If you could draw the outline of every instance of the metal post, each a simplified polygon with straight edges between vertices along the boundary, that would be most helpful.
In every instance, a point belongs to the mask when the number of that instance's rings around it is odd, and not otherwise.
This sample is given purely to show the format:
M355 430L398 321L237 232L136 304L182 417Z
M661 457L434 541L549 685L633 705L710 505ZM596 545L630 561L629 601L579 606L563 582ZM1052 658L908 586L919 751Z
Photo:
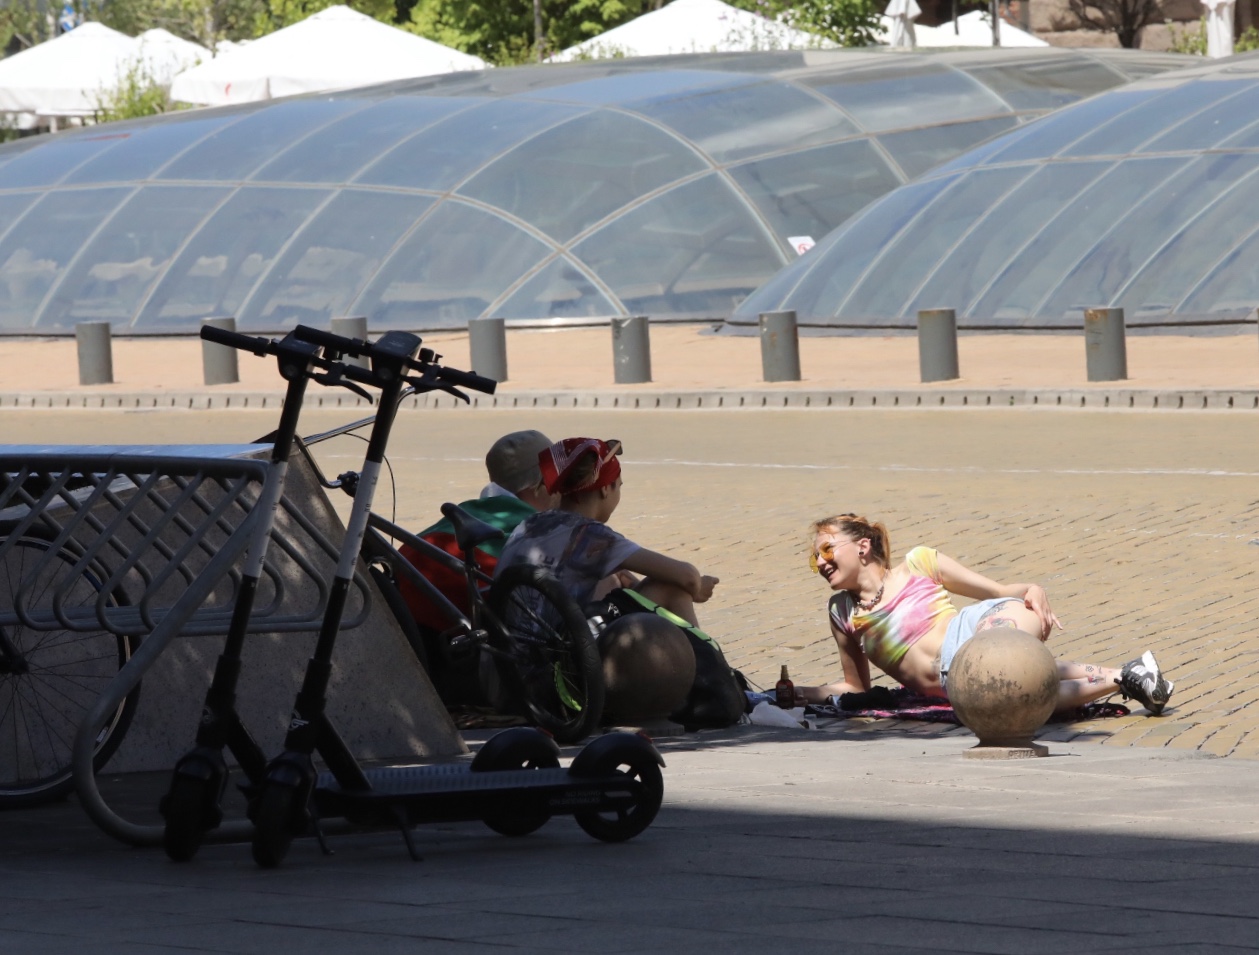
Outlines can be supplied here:
M939 381L954 380L960 378L957 340L956 317L953 308L919 310L917 315L920 374L920 380L924 383Z
M344 337L366 341L368 337L368 319L364 316L356 316L352 317L335 317L330 320L330 331L334 334ZM342 356L341 361L348 365L354 365L365 368L369 367L370 361L366 356Z
M112 359L111 327L108 321L95 321L76 324L75 329L79 369L79 381L81 385L110 384L114 383Z
M1000 0L990 0L990 13L992 20L992 47L1000 47L999 33L1000 11Z
M611 319L614 365L614 379L617 384L645 383L651 381L651 370L649 332L649 320L647 316L615 317Z
M204 384L208 385L231 384L239 381L238 360L237 349L205 340L201 341ZM236 323L233 317L209 318L203 321L203 325L232 332L236 332Z
M505 330L505 318L475 318L468 323L471 368L479 374L499 382L508 381L508 375Z
M767 382L786 381L801 381L801 376L797 324L797 313L793 310L759 313L759 319L763 380Z
M1127 369L1124 312L1119 308L1094 308L1084 310L1084 326L1086 353L1087 377L1089 381L1107 381L1122 380L1128 378Z

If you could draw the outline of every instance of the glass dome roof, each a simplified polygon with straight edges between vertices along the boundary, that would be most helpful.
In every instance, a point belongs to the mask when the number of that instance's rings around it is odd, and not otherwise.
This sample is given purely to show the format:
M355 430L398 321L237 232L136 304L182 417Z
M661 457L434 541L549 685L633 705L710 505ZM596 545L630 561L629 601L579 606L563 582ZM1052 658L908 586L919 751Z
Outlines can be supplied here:
M820 51L698 56L493 70L219 109L190 111L28 139L0 148L0 333L68 333L81 320L109 320L117 333L192 332L203 317L235 315L240 328L273 331L344 315L367 315L373 328L454 329L479 316L540 320L644 314L657 318L721 317L795 256L790 238L824 235L875 198L991 136L1088 94L1183 65L1187 58L1124 51L1000 50L926 55L865 51Z
M731 324L755 324L759 312L794 308L801 324L835 327L914 327L919 309L954 308L961 326L988 328L1081 327L1084 307L1123 307L1129 327L1179 327L1251 320L1259 299L1259 53L1146 79L1067 108L981 146L882 198L752 295L736 312Z

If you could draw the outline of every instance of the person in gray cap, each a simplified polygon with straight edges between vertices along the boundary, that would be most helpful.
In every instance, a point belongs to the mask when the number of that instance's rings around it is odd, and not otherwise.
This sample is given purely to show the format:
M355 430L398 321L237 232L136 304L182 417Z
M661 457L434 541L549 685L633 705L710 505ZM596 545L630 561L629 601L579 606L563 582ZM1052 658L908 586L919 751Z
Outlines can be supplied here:
M489 481L477 499L462 501L459 508L504 532L503 540L489 540L477 546L474 556L478 568L489 577L494 573L504 540L528 515L555 507L561 498L545 490L540 469L538 453L550 447L552 441L539 431L529 430L505 434L490 447L485 459ZM448 704L493 702L485 697L477 663L461 666L447 660L438 636L451 625L444 612L403 575L396 579L398 590L418 625L427 649L429 676L443 699ZM465 576L404 543L399 550L448 600L465 613L470 612ZM445 517L416 535L461 560L464 554L456 542L453 525Z
M480 493L480 498L513 497L529 505L536 511L550 510L559 504L560 496L549 492L544 485L539 464L539 454L549 448L552 443L548 437L536 430L526 430L506 434L492 445L485 458L486 467L490 482Z

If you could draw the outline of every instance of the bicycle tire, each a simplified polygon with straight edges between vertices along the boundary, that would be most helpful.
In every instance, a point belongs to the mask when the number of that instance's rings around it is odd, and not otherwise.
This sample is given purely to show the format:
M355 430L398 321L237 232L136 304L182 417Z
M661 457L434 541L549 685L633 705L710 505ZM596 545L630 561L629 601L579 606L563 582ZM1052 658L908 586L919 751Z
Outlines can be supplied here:
M561 743L575 743L587 737L601 723L604 701L604 686L601 660L586 618L559 582L544 569L530 565L516 565L506 568L492 583L487 599L488 608L501 631L490 628L491 649L501 677L517 699L520 714L554 736Z
M128 661L140 644L140 638L106 631L34 630L20 624L4 626L4 635L22 657L27 672L14 672L0 665L0 808L17 808L52 802L65 796L74 788L71 769L73 743L78 727L107 684ZM36 528L24 531L0 564L0 609L12 610L16 590L52 546L52 538ZM120 745L139 703L139 684L116 708L98 735L93 764L98 773ZM28 586L28 603L36 612L51 604L52 594L81 554L64 547ZM69 607L94 604L100 592L102 579L86 573L74 580L64 604ZM0 527L0 541L9 539L14 526ZM109 595L115 606L124 602L121 594Z

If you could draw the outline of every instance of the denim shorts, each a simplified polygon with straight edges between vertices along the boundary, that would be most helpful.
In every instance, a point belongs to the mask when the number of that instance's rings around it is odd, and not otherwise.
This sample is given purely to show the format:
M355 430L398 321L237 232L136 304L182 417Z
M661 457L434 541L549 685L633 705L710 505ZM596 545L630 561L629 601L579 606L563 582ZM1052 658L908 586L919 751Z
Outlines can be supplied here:
M944 640L941 646L939 669L941 685L947 695L947 676L952 660L962 645L974 636L979 621L988 611L1008 601L1023 602L1021 598L995 598L974 603L962 609L948 623Z

